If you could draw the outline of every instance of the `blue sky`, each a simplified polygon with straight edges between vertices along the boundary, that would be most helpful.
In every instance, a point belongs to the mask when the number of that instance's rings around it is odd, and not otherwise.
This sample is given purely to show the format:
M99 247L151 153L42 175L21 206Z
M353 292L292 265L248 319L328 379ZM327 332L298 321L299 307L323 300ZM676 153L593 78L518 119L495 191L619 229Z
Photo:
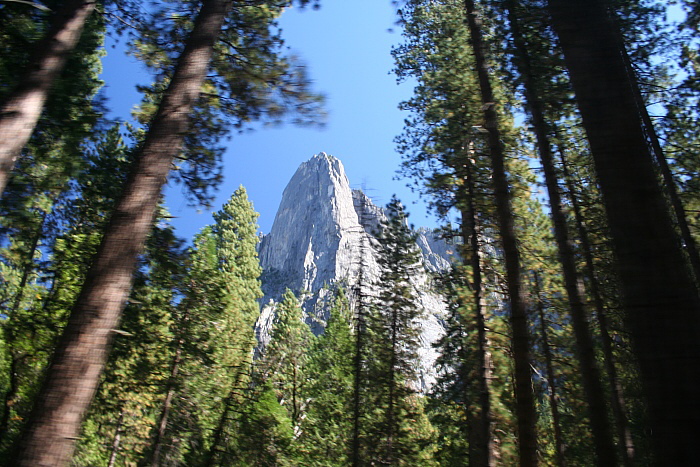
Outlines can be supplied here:
M281 23L287 46L306 63L315 90L326 95L329 116L325 128L299 128L289 125L273 128L264 128L242 135L234 134L227 146L224 162L224 179L213 205L217 211L239 185L244 185L260 216L259 224L263 232L269 232L285 186L299 165L320 151L334 155L343 162L352 186L359 188L364 185L378 204L386 204L394 192L402 199L411 213L411 222L418 226L434 226L434 221L427 217L422 203L416 204L417 196L405 187L407 180L393 181L401 158L395 151L393 140L402 130L404 114L397 109L398 102L411 96L411 84L396 85L390 49L401 41L400 29L395 26L395 13L390 0L321 0L321 10L291 9L282 14ZM124 56L120 49L108 47L104 65L105 92L115 115L128 118L129 110L140 101L133 84L149 82L149 78L135 60ZM212 222L212 212L190 207L183 200L178 186L166 190L166 200L179 235L188 239L202 227Z

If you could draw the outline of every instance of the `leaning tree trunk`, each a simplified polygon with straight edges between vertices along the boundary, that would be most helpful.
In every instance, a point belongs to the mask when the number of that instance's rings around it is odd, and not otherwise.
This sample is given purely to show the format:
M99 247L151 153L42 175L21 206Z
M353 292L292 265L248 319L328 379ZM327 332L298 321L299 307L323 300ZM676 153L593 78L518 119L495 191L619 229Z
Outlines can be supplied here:
M99 377L105 363L112 334L118 323L131 286L137 257L151 228L156 208L173 159L181 147L188 128L189 114L204 82L214 46L231 3L227 0L204 0L170 83L152 123L116 209L108 225L103 239L60 341L19 447L15 462L16 466L63 466L69 462L83 417L97 388Z
M677 184L663 150L657 133L650 116L636 77L635 71L631 59L624 46L624 38L621 31L616 26L619 52L625 63L632 87L636 104L644 125L643 130L650 145L664 182L664 186L672 208L675 214L675 219L686 249L687 255L695 277L696 285L700 287L700 254L686 217L686 212L678 192ZM614 16L614 11L609 13Z
M500 135L496 105L486 62L486 50L482 35L481 22L476 13L473 0L464 0L476 65L485 120L484 126L487 130L499 231L502 243L510 305L510 319L512 331L512 347L514 362L516 412L518 428L518 441L520 467L537 466L536 410L531 380L529 334L526 305L522 285L520 266L520 256L516 239L509 186L505 166L504 150Z
M49 91L53 83L61 72L69 55L78 42L87 19L94 10L96 2L92 0L72 0L66 2L56 14L45 37L38 43L26 70L19 80L19 84L0 107L0 195L4 191L11 171L22 150L29 140L43 109Z
M545 116L544 106L537 88L527 44L521 32L514 1L506 0L506 6L516 52L515 61L523 83L526 102L533 124L550 204L550 215L552 220L564 282L575 338L578 361L589 414L590 423L597 459L597 466L617 466L616 452L609 420L605 393L596 359L595 350L584 302L584 292L579 285L574 249L569 236L567 223L563 208L549 135L549 126Z
M696 395L700 379L700 302L693 278L688 269L658 178L653 158L643 131L644 126L636 104L632 83L619 48L613 22L606 12L606 2L599 0L548 0L555 30L558 34L592 152L598 180L602 191L618 265L627 326L631 332L634 350L639 362L642 382L647 402L652 443L656 463L660 465L686 465L697 456L697 422L700 418L700 399Z

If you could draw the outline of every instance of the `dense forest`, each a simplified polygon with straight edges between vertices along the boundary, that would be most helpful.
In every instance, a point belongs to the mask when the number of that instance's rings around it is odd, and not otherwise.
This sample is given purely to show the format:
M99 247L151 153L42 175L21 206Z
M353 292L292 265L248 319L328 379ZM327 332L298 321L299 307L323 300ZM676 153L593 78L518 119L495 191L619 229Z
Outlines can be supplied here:
M269 344L259 347L254 330L262 298L257 213L242 186L194 239L178 239L162 201L163 185L173 178L184 185L192 203L206 206L221 178L222 138L252 121L310 124L322 113L323 99L311 89L305 68L286 52L276 19L290 6L323 7L323 0L157 1L146 9L134 0L6 1L0 4L0 464L10 466L485 466L694 465L700 421L700 260L697 246L700 197L700 115L700 4L694 0L674 1L672 22L667 2L652 0L402 0L394 2L402 37L392 51L397 79L416 81L413 95L400 105L407 118L395 146L404 159L399 171L425 197L444 225L441 234L459 244L459 260L448 273L432 278L449 306L444 335L438 343L437 382L427 391L417 391L415 371L420 310L409 280L421 263L401 201L392 198L375 239L380 273L375 295L359 296L334 285L326 331L316 337L306 324L298 291L288 290L277 307ZM114 123L99 95L102 48L108 35L125 37L130 54L152 71L153 84L143 88L134 123Z

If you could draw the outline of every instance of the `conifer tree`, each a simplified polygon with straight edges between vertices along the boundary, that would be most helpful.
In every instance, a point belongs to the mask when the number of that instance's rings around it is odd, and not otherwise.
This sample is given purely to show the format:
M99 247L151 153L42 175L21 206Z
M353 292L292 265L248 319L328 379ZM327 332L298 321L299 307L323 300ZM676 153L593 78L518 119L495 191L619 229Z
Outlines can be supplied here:
M350 448L352 437L352 418L354 366L352 357L355 349L353 334L352 312L343 287L334 292L334 299L328 312L330 316L323 334L317 337L315 344L309 353L308 387L303 391L305 400L308 400L308 408L300 427L298 446L304 465L314 466L329 465L348 465L351 457Z
M542 164L549 201L551 214L569 305L576 342L579 364L583 377L583 383L590 413L591 424L599 463L606 465L615 464L616 458L603 387L595 357L595 350L584 302L584 289L580 287L574 252L573 243L570 239L565 215L563 209L558 179L555 169L553 152L550 137L551 132L545 116L545 111L537 83L543 81L535 73L525 36L522 29L514 1L507 1L506 6L515 49L514 61L524 87L526 101L536 134L538 150Z
M407 223L407 215L399 200L394 196L386 209L387 219L377 237L380 247L378 262L381 268L379 283L379 292L369 320L371 358L368 369L368 386L370 412L373 418L369 423L367 438L377 440L368 460L388 465L415 464L428 465L432 464L432 428L426 420L424 430L416 430L410 425L425 419L422 405L416 396L415 381L418 356L417 352L419 332L416 322L424 312L417 301L414 280L421 266L419 252L415 243L415 234Z
M225 463L226 455L218 456L218 452L227 453L235 433L232 429L232 422L236 417L236 408L242 403L245 390L249 383L249 376L255 341L254 325L259 313L258 299L262 297L259 278L262 271L259 264L256 247L259 240L256 221L258 216L247 196L245 188L240 186L219 212L214 215L215 223L212 227L212 233L216 244L217 258L224 298L220 304L222 311L216 321L217 326L211 337L213 350L214 370L210 376L209 395L219 394L220 402L209 405L207 410L216 415L212 424L214 426L205 461L206 465L213 465L217 462ZM201 391L202 385L193 385L192 390Z
M271 385L280 403L287 411L295 433L298 434L299 426L306 409L307 402L304 398L304 390L306 386L309 361L308 351L315 339L304 319L304 313L299 301L292 291L287 289L279 303L269 344L265 347L262 359L257 365L260 380Z

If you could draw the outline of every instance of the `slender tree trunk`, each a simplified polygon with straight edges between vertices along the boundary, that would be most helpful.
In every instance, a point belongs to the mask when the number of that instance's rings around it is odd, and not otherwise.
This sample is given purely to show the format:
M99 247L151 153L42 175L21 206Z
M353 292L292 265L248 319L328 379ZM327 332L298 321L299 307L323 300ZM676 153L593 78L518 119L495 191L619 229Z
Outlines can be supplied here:
M224 401L224 409L212 437L212 444L203 463L204 466L210 467L215 465L216 456L219 446L224 439L226 428L233 405L236 401L237 391L241 389L237 386L243 381L243 377L245 372L245 368L249 368L252 362L247 362L245 366L241 363L233 383L232 387Z
M482 102L484 108L485 128L487 129L497 214L499 222L499 230L503 248L510 305L510 319L512 331L512 348L514 359L516 413L518 421L519 460L521 467L528 467L537 465L536 411L531 379L529 333L526 307L520 268L520 258L515 233L510 192L505 167L504 149L501 141L495 100L486 63L486 48L482 38L481 21L477 16L473 0L465 0L467 20L474 52Z
M122 408L119 416L115 430L115 433L113 438L111 455L107 467L112 467L115 465L119 450L121 438L123 418L124 418L124 412Z
M469 246L464 256L469 264L472 272L472 288L474 295L474 305L477 336L477 358L480 369L478 373L479 401L480 412L477 423L478 427L474 442L469 443L469 454L470 465L477 466L490 466L494 464L496 456L492 430L491 397L489 383L491 376L491 367L488 338L486 332L486 325L482 303L483 294L482 271L481 267L479 237L477 225L477 214L475 206L475 192L471 161L467 158L461 168L465 172L462 176L467 188L466 198L463 202L466 206L461 210L462 218L462 236Z
M367 302L364 290L366 277L364 272L368 266L366 262L368 245L368 237L365 231L366 227L363 215L364 209L359 206L361 232L361 245L357 292L355 340L355 354L353 358L353 368L354 372L353 385L353 430L351 450L352 467L359 467L363 465L362 441L361 425L362 421L362 404L363 372L366 330L366 308Z
M169 417L172 405L172 400L174 396L176 380L179 373L182 356L182 347L185 341L181 336L178 340L176 349L171 368L171 372L168 383L168 390L163 405L156 435L153 446L153 452L151 460L151 467L157 467L160 463L160 458L162 450ZM184 318L187 319L187 313Z
M113 329L117 326L130 289L137 257L151 228L158 201L172 161L181 146L188 129L189 114L205 79L213 49L231 2L226 0L205 0L165 93L125 187L124 193L110 221L96 257L74 307L57 349L15 458L16 466L63 466L69 462L80 425L95 392L107 355Z
M566 467L565 446L561 429L561 419L558 407L556 379L552 362L553 361L551 349L549 342L546 322L543 303L540 297L540 288L539 279L536 271L534 275L536 294L538 298L537 303L537 309L539 317L540 327L540 331L542 338L542 349L545 359L545 366L547 374L548 389L548 393L554 433L556 461L558 467Z
M642 382L648 405L654 460L658 465L686 465L697 456L697 422L700 418L700 399L696 396L700 380L700 302L693 278L688 269L657 177L653 156L650 152L624 60L620 55L613 22L606 11L606 2L599 0L548 0L554 27L559 37L590 144L598 178L603 196L618 264L627 326L631 332L635 353L639 360Z
M78 42L87 19L94 10L96 2L92 0L70 0L65 2L53 19L51 26L46 35L36 46L27 69L21 77L17 86L0 108L0 195L4 190L11 171L22 150L29 140L40 116L50 88L61 72L69 55Z
M589 287L596 313L597 321L600 329L605 368L610 383L611 395L611 404L620 445L621 458L625 467L632 467L634 463L634 445L630 428L626 413L624 395L615 364L612 341L606 316L606 310L596 273L592 248L573 182L564 153L560 151L561 166L574 214L574 219L584 258Z
M569 238L567 223L562 204L552 150L549 137L550 131L544 112L544 107L537 90L527 45L520 29L514 0L507 0L506 4L513 39L516 49L516 64L523 82L526 101L535 133L549 199L551 217L571 316L583 386L589 411L590 422L597 459L597 466L617 466L616 453L607 411L606 398L596 360L595 350L584 303L584 293L579 287L579 283L573 246Z
M396 418L395 410L397 405L396 394L396 379L397 353L399 348L398 335L398 311L394 308L392 312L391 351L389 371L388 405L386 415L387 428L386 447L385 456L382 462L388 465L394 465L394 445Z

